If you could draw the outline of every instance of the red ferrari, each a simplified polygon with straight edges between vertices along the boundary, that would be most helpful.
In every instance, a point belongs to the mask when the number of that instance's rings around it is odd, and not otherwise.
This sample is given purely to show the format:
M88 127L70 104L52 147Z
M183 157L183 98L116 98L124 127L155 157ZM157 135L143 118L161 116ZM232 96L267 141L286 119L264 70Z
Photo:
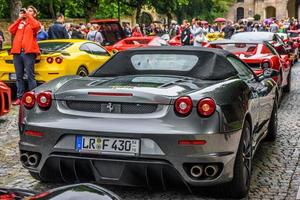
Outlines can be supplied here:
M143 37L132 37L126 38L118 42L112 46L112 51L123 51L128 49L141 47L154 46L168 46L168 43L164 40L157 36L147 36Z
M181 37L182 36L178 35L176 36L172 38L170 39L172 40L169 40L169 43L168 41L169 45L174 46L182 46L181 41Z
M279 55L273 46L267 42L242 41L226 40L221 40L215 41L207 45L207 47L224 49L233 53L250 66L257 75L261 75L265 68L270 68L278 70L281 74L279 76L274 78L278 85L281 90L282 88L284 92L289 92L291 87L291 62L288 55Z
M10 109L11 101L11 91L9 87L2 82L0 80L0 116L2 116L8 113Z

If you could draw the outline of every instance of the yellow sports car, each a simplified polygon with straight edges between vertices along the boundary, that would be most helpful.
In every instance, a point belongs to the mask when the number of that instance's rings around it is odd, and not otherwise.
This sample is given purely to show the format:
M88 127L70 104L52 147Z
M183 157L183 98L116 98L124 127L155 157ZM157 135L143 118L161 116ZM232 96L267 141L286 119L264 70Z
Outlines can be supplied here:
M42 83L47 82L58 77L66 75L75 75L86 76L94 70L100 66L109 59L111 55L107 50L96 43L91 41L85 40L64 39L60 40L47 40L39 42L39 46L42 54L37 57L35 67L35 78L38 83ZM16 82L16 76L14 67L13 62L13 55L9 54L9 51L2 51L0 54L0 80L6 83L10 84Z

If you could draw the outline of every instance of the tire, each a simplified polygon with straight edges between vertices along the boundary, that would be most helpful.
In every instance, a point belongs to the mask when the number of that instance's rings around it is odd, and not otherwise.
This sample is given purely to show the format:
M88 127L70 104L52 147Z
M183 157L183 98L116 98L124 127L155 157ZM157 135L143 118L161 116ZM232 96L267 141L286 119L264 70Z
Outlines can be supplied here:
M221 186L221 191L222 195L232 199L233 198L243 198L247 196L249 192L250 186L251 175L252 165L252 138L251 129L250 125L248 121L245 121L241 138L239 145L238 150L235 161L234 170L234 176L231 182L230 182L222 187Z
M77 71L76 75L82 76L85 77L83 76L88 76L89 74L87 69L85 68L87 67L81 66L80 66Z
M272 112L270 119L266 137L265 136L265 141L274 141L276 140L277 132L278 120L277 115L278 107L276 101L277 100L275 100Z
M291 71L288 76L288 81L287 85L283 87L283 92L288 93L290 92L291 88Z

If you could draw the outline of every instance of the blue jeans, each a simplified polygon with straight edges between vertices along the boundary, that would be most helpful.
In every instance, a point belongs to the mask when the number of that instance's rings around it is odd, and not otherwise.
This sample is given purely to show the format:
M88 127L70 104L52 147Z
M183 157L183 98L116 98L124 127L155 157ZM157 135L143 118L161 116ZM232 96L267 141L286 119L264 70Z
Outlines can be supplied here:
M23 77L24 77L24 73L25 71L28 77L28 86L29 90L30 90L34 89L37 85L35 80L34 67L36 56L37 55L32 53L26 54L22 53L20 54L14 54L13 57L13 61L16 73L16 78L17 78L16 82L17 90L17 98L21 99L24 93L25 87L25 83Z

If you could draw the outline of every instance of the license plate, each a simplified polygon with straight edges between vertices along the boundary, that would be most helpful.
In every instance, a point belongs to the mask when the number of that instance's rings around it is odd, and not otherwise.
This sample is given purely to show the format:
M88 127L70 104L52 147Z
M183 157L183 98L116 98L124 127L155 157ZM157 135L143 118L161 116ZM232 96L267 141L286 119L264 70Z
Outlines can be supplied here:
M16 74L14 73L10 73L9 75L9 79L12 80L16 80L17 78L16 79ZM24 74L23 79L28 79L28 78L27 74Z
M135 139L115 138L100 137L80 136L76 136L76 150L80 152L86 152L103 154L134 155L138 155L140 151L140 140Z

